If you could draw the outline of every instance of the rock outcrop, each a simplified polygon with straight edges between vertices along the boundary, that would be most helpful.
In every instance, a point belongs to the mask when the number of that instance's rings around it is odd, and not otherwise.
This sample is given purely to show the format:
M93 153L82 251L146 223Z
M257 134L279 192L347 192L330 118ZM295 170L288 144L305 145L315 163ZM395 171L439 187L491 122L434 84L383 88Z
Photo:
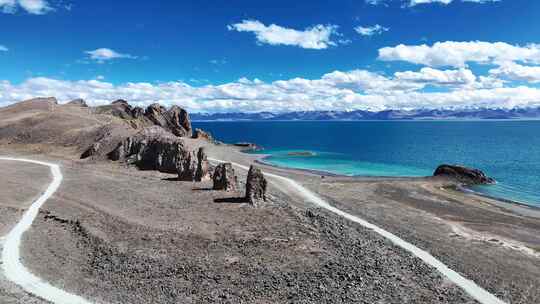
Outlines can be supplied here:
M266 201L267 182L261 170L255 166L251 165L248 174L246 184L246 195L245 197L248 202L253 205L257 205L262 202Z
M75 99L65 104L67 104L67 105L83 107L88 107L87 103L82 99L78 98L80 99Z
M490 184L494 184L495 182L494 178L489 177L483 172L480 170L457 165L453 165L443 164L438 167L435 171L433 175L436 176L442 176L450 178L456 180L461 183L469 185Z
M144 116L155 125L159 126L171 132L175 135L181 137L192 137L192 130L190 118L188 113L183 109L177 106L173 106L168 110L156 103L147 107L145 111Z
M193 132L193 134L192 138L197 139L204 139L209 141L213 141L213 138L210 133L198 128Z
M213 190L222 190L230 192L235 192L238 188L238 181L231 163L222 163L215 167L213 178Z
M129 164L132 164L143 170L155 170L166 173L177 173L180 180L191 181L198 181L208 178L208 162L204 150L200 149L196 152L188 148L182 140L169 132L158 126L153 126L144 129L135 135L120 142L114 150L108 154L109 159L117 161L124 161Z
M168 127L171 131L171 132L177 136L184 137L192 137L192 131L191 122L187 111L177 106L173 106L167 111L167 115L169 119L169 123Z
M82 153L80 157L81 159L85 159L93 156L98 155L99 152L101 147L101 143L99 142L95 142L86 150Z
M207 156L204 150L204 148L200 147L197 153L197 168L195 176L195 180L198 181L202 181L211 179L210 178L210 172L209 174L210 165L207 159Z
M130 105L127 101L121 99L114 101L110 104L111 109L111 115L116 116L126 120L131 120L141 118L143 113L144 113L143 109L139 107L134 107Z
M262 147L257 145L257 144L245 142L240 142L232 144L237 147L241 147L242 149L242 151L259 151L264 149Z
M180 165L190 154L181 142L177 138L160 127L154 126L144 129L135 135L124 140L108 155L111 160L118 160L133 164L144 170L156 170L167 173L177 173Z
M108 113L128 121L131 126L136 129L140 129L152 126L159 126L179 137L192 137L192 129L189 114L183 109L177 106L172 106L169 110L157 103L152 104L145 109L131 106L127 101L120 99L113 102L108 106L98 107L98 113Z

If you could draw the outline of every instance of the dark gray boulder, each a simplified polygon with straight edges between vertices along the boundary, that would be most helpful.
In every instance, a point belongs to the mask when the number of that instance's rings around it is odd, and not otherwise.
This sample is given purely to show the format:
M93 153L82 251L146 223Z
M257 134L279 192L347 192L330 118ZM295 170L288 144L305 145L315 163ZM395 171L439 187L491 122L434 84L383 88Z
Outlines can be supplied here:
M113 151L108 154L108 158L115 161L123 161L129 164L133 164L142 170L155 170L166 173L177 173L179 179L185 181L200 181L208 178L208 163L206 155L202 149L195 151L186 146L182 139L158 126L154 126L145 128L135 135L127 138L119 143Z
M198 149L197 154L197 169L195 175L195 180L198 181L202 181L210 179L210 175L209 170L210 166L208 160L207 161L207 156L204 150L202 147Z
M453 165L443 164L438 167L435 171L433 175L436 176L441 176L453 179L461 183L469 185L490 184L494 184L495 182L494 178L489 177L483 172L480 170L466 167L458 165Z
M213 178L213 190L222 190L230 192L235 192L238 188L238 184L237 177L235 174L234 169L231 163L222 163L215 167Z
M101 147L101 143L99 142L95 142L86 150L81 154L80 158L83 159L91 157L97 155L99 152Z
M257 205L262 202L266 201L267 180L260 169L252 165L251 164L248 174L246 184L246 195L245 197L248 202L253 205Z
M178 162L177 167L178 178L183 181L201 181L197 179L197 167L198 169L197 156L195 151L185 151L182 155L182 159Z
M159 127L153 126L144 129L135 135L124 140L108 155L111 160L118 160L133 164L143 170L156 170L167 173L178 173L178 168L180 163L184 162L190 153L187 150L183 143L170 133Z

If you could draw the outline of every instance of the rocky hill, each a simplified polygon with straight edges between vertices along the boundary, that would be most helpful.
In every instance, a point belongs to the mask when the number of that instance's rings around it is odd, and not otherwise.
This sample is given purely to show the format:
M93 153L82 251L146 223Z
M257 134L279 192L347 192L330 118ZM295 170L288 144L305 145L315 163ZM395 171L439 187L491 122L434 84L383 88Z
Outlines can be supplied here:
M142 169L151 169L171 173L178 173L180 178L190 180L200 180L207 177L209 168L204 151L191 141L185 141L194 136L189 115L185 110L177 106L166 108L156 103L149 106L145 109L131 106L126 100L117 100L108 105L89 108L84 100L79 99L60 105L55 98L35 98L0 109L0 144L9 145L15 148L18 146L26 148L30 147L39 152L65 155L72 158L91 159L106 159L124 162L135 165ZM211 140L210 136L202 130L197 130L194 137L199 137L203 140Z

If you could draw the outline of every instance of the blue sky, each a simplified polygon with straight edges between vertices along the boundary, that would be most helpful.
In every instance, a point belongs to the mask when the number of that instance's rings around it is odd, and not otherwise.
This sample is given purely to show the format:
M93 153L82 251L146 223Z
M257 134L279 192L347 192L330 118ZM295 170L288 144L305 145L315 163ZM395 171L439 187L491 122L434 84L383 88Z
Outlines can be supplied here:
M340 110L430 107L535 106L539 103L540 57L540 0L422 0L263 1L109 1L0 0L0 76L0 105L43 94L55 95L62 101L81 96L94 103L104 103L116 98L126 98L142 105L157 101L167 104L179 104L195 111L234 111L335 109Z

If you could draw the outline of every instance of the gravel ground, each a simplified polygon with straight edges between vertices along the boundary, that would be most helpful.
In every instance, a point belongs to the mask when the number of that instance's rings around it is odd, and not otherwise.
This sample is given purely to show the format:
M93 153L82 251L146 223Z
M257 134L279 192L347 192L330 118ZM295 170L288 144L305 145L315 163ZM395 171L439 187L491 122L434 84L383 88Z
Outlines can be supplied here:
M270 202L259 208L248 206L239 199L243 194L212 191L210 182L196 183L176 181L173 176L125 167L111 162L61 161L65 180L59 191L44 207L30 231L25 235L22 251L25 266L55 285L99 303L444 303L475 303L472 299L436 271L371 231L321 210L283 192L279 184L270 183ZM321 178L316 174L261 166L266 170L292 177L318 192L338 207L371 221L430 252L448 265L510 303L537 303L540 273L538 259L514 248L504 247L503 239L515 239L521 244L533 245L539 221L532 217L518 216L459 193L436 191L437 181L412 179L388 180L383 179L353 180L336 177ZM213 157L250 164L254 156L244 157L224 146L209 150ZM505 235L496 239L476 239L462 231L474 231L486 235ZM29 179L20 175L12 180L23 185ZM245 172L238 171L240 181L245 180ZM456 231L455 226L470 229Z
M42 166L18 162L0 160L0 191L1 195L0 204L0 253L2 250L2 239L16 223L24 211L40 194L47 186L51 179L49 169ZM0 303L5 304L41 304L45 302L28 294L12 283L6 280L1 270L0 273Z
M167 180L167 175L124 168L109 164L86 164L64 163L63 169L65 180L57 195L48 202L24 240L22 249L24 262L32 271L56 285L100 303L321 303L473 303L471 299L435 271L370 231L319 210L296 207L275 189L271 189L271 201L261 208L255 208L235 201L242 193L227 194L208 190L210 183L195 184Z

